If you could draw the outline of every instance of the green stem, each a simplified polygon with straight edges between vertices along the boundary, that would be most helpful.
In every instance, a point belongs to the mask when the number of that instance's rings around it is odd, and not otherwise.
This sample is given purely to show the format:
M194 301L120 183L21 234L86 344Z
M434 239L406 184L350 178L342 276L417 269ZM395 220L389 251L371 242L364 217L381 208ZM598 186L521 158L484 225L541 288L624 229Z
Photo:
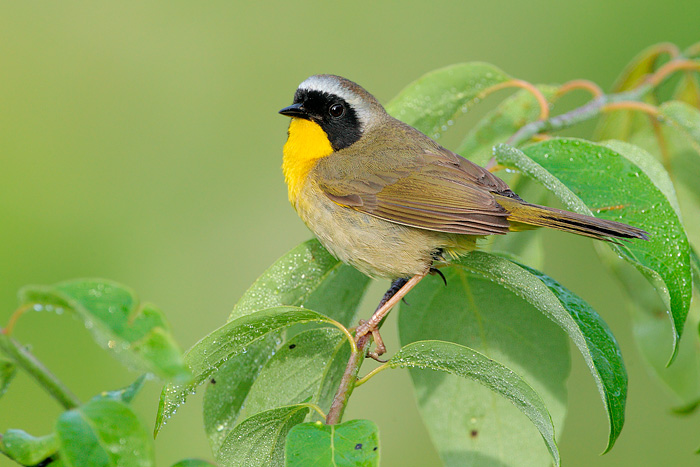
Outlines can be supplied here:
M380 372L386 370L387 368L391 368L391 367L388 361L380 366L371 371L363 377L356 380L355 388L363 384Z
M53 374L33 355L17 341L0 330L0 349L19 366L35 379L39 384L43 388L63 406L67 410L75 408L81 405L81 401Z
M340 423L343 414L349 400L350 396L356 385L358 372L365 358L369 346L372 341L370 333L357 340L357 351L352 353L347 365L340 384L326 418L326 424L331 425Z

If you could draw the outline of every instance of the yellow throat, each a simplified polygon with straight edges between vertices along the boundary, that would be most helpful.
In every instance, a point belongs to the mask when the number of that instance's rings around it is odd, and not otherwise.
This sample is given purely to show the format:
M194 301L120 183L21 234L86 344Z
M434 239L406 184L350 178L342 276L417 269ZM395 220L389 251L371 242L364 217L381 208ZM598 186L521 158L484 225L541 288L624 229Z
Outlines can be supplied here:
M299 194L310 171L318 160L331 154L333 149L324 130L317 124L309 120L298 118L292 118L288 131L288 139L283 149L283 171L288 189L289 201L295 206Z

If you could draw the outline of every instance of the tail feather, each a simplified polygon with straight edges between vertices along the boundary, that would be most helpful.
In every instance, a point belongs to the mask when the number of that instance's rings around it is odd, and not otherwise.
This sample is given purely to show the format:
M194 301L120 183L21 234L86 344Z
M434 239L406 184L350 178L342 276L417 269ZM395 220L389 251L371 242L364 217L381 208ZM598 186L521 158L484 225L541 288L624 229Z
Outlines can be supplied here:
M643 230L626 224L548 207L531 204L516 199L498 195L494 195L498 203L511 213L507 218L511 224L511 230L522 230L524 226L547 227L614 243L614 238L636 238L648 240L648 233Z

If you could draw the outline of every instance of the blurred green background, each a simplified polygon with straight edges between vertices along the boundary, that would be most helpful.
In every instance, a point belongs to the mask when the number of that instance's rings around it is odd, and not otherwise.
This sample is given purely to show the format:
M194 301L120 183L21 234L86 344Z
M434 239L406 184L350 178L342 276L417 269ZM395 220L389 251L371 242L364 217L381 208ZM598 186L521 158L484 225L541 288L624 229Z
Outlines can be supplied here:
M456 62L478 60L492 62L514 76L536 83L588 78L608 89L620 70L639 50L659 41L672 41L683 47L699 40L700 8L696 2L614 2L601 0L584 2L507 1L487 2L258 2L248 5L235 2L130 1L114 2L3 2L0 8L0 322L4 324L16 306L16 290L23 285L51 283L74 277L99 276L123 282L165 310L184 349L224 322L237 298L272 261L311 235L289 205L280 167L288 120L276 112L290 103L297 84L309 75L323 72L344 75L362 84L384 103L422 73ZM549 232L547 258L571 257L567 264L548 262L544 270L590 302L605 318L620 341L631 379L626 426L614 450L600 458L608 434L600 398L580 356L574 351L570 414L560 441L566 466L695 465L700 460L692 453L700 444L699 416L677 417L668 413L673 401L647 373L631 340L628 317L618 288L598 263L589 241ZM95 345L81 324L68 317L35 313L23 317L14 333L84 400L104 389L124 386L136 378ZM348 416L371 418L380 426L384 466L435 465L438 459L421 424L406 372L386 372L354 393ZM60 408L22 374L0 401L0 431L16 426L37 435L49 432ZM158 466L189 456L211 457L201 424L201 393L180 410L156 440ZM135 403L148 426L152 427L160 386L152 381ZM387 284L374 285L370 301L376 300ZM397 349L395 333L386 331L389 349Z

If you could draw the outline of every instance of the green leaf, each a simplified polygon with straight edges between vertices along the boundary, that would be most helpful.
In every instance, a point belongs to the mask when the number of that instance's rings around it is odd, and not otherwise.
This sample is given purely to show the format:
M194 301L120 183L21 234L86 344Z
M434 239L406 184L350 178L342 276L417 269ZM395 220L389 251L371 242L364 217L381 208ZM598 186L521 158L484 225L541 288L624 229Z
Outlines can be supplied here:
M468 347L497 362L514 372L513 378L525 380L549 409L554 427L538 432L542 424L536 426L507 399L500 397L480 382L439 373L414 370L410 372L420 410L433 442L446 466L477 465L543 465L551 463L550 449L554 451L552 430L557 432L562 428L567 398L566 382L570 367L569 344L561 329L534 307L501 285L469 271L460 263L441 269L447 280L447 287L443 286L441 279L430 276L423 279L409 295L410 307L401 306L399 318L400 341L404 346L416 341L431 340L447 341ZM426 351L423 355L429 362L434 353ZM476 253L487 257L500 258L483 253ZM543 436L549 441L543 445L541 440Z
M646 173L622 155L607 147L579 140L561 138L551 140L528 147L524 153L514 148L499 145L496 156L499 162L504 165L517 168L538 181L560 198L569 209L584 214L593 215L592 210L599 217L622 222L642 228L649 233L649 241L634 240L623 244L609 243L610 247L624 259L633 265L654 285L666 304L673 327L673 346L671 361L675 356L689 307L692 290L688 241L682 225L671 202Z
M309 466L324 467L378 467L380 457L378 428L374 423L368 420L352 420L338 425L326 425L320 422L299 424L293 427L287 436L286 449L286 467L305 467Z
M670 330L670 323L665 318L663 303L656 297L650 297L646 294L640 293L635 298L634 302L637 306L632 310L633 328L636 341L642 355L651 368L652 372L675 397L677 407L689 407L696 406L700 400L700 339L697 332L686 332L680 344L677 356L672 365L668 366L665 351L665 338ZM688 316L687 329L697 329L700 315L700 307L697 302L697 295ZM649 299L643 302L644 297ZM628 287L633 286L633 281Z
M283 256L265 271L244 294L234 308L227 321L232 321L243 316L268 308L279 306L302 306L316 311L334 319L345 326L351 326L356 317L357 308L369 283L369 278L331 256L315 238L299 245Z
M334 395L350 356L350 347L344 334L335 328L307 330L295 336L284 344L266 364L255 381L247 397L240 417L247 418L256 413L285 405L291 405L305 402L317 404L325 411L329 409Z
M670 322L665 319L664 304L658 295L651 293L645 288L641 278L633 274L608 251L606 256L602 248L598 248L610 268L623 285L635 307L632 312L634 334L641 353L657 377L677 398L677 405L684 407L692 407L700 401L700 340L695 332L686 336L681 340L677 356L672 365L668 367L664 352L665 339L672 331ZM640 167L666 196L680 218L681 212L674 187L668 174L661 164L652 156L639 148L629 144L609 141L606 145ZM700 317L700 308L694 299L687 318L686 327L696 328ZM684 216L686 220L690 217Z
M96 279L66 281L52 286L27 286L20 291L20 302L24 305L34 304L33 309L38 310L53 311L59 314L65 311L73 311L83 321L98 343L111 351L124 363L135 369L151 372L162 379L181 382L189 379L190 375L183 361L182 354L170 332L169 327L162 312L150 304L140 305L134 293L126 287L111 281Z
M700 154L700 110L699 110L684 102L678 101L670 101L663 104L659 107L660 118L662 122L671 126L680 132L688 141L698 154Z
M610 139L629 140L630 136L641 129L648 130L650 126L648 117L640 112L629 110L619 110L605 114L601 117L595 132L594 140L605 140ZM616 93L630 90L641 84L642 80L656 69L660 57L664 55L673 44L661 43L647 48L635 57L626 67L616 81L611 92ZM655 101L652 95L647 95L644 100L654 105Z
M550 277L530 267L514 263L503 258L479 252L473 252L460 262L460 266L498 284L519 296L560 326L569 336L581 353L596 383L608 418L610 430L606 452L612 448L623 427L627 387L627 376L619 347L611 331L599 315L584 301Z
M216 466L216 464L204 460L198 459L184 459L172 465L172 467L207 467Z
M480 165L484 166L493 155L493 147L497 144L506 142L508 138L528 123L538 120L541 110L538 102L531 92L525 90L521 90L500 103L497 107L476 124L469 132L458 148L457 153ZM555 99L558 86L540 85L538 88L550 104Z
M666 319L665 306L660 296L645 286L644 279L632 271L630 266L617 260L617 255L601 245L596 245L600 256L624 287L630 300L634 336L640 351L651 371L676 398L677 411L689 410L700 401L700 340L696 333L686 334L681 341L677 355L672 365L668 366L664 348L667 344L667 336L672 333L671 323ZM680 218L681 211L674 187L668 174L659 161L648 153L635 146L620 142L606 142L605 145L619 153L642 169L658 189L663 192ZM695 298L691 304L685 327L695 328L700 318L700 308ZM700 207L687 205L693 201L685 198L685 205L690 208L684 217L686 231L690 234L696 226L687 224L694 219L693 215Z
M554 426L550 415L544 402L537 392L515 372L492 359L468 347L444 341L428 340L430 341L417 341L403 347L387 364L393 368L410 368L435 370L476 381L507 399L519 409L533 423L540 433L556 465L560 464L559 454L555 439ZM456 452L452 452L447 455L442 453L447 465L452 465L456 459L452 458ZM472 438L483 436L477 429L472 429L468 435ZM446 419L453 417L454 413L444 414ZM424 395L419 393L419 403ZM437 441L439 449L442 442ZM485 411L488 404L483 405ZM465 417L470 414L460 414Z
M358 306L369 283L369 279L351 267L343 264L334 258L314 239L301 244L279 259L263 273L241 298L232 312L230 319L241 317L268 307L277 306L300 306L317 311L347 326L355 321ZM240 418L239 413L254 383L270 358L279 353L283 335L278 333L267 337L248 347L246 353L229 358L212 377L207 387L204 404L205 427L213 452L218 451L221 443ZM335 371L329 371L323 381L326 385L334 383ZM323 405L328 389L321 389L321 398L317 401ZM280 400L278 405L288 405L302 400L291 400L284 402ZM346 350L337 354L340 359L345 355ZM286 330L287 339L292 334ZM285 342L287 347L293 343ZM333 369L339 364L333 363ZM321 330L322 334L329 331Z
M217 383L208 385L205 399L204 412L205 425L214 454L218 451L222 441L235 426L237 420L245 419L256 413L283 406L306 402L319 405L324 411L328 410L350 355L350 349L344 334L333 328L307 330L285 342L261 368L254 372L255 377L245 391L237 390L241 380L250 381L246 376L247 365L238 364L235 371L224 373L220 370L215 377ZM236 406L231 406L231 399L237 399ZM248 359L255 361L255 355Z
M16 374L16 367L14 363L10 360L0 356L0 398L4 395Z
M107 398L126 403L131 403L135 396L140 392L144 385L146 380L146 375L142 375L133 382L133 383L119 390L109 391L104 392L95 398Z
M700 108L700 84L698 81L696 74L691 71L685 71L681 76L680 80L673 94L673 100L684 102L696 108Z
M644 172L657 189L664 195L678 217L681 218L681 210L673 183L668 173L661 162L660 162L650 154L637 146L624 142L611 140L600 143L626 159Z
M276 352L280 343L277 335L270 335L246 348L246 352L229 358L210 379L207 383L203 407L203 414L205 430L213 453L219 450L222 442L235 425L240 411L253 384L262 370L265 364Z
M474 103L484 91L493 86L512 79L497 67L486 63L472 62L453 65L430 72L426 74L403 89L386 107L387 112L396 118L414 127L433 138L437 138L452 125L452 120L458 115L467 111L470 105Z
M639 53L625 68L617 79L612 89L613 92L619 92L629 90L638 86L648 75L654 71L657 66L660 57L668 53L668 50L675 48L675 45L671 43L660 43L651 46Z
M216 456L217 461L222 465L241 467L276 467L284 465L284 453L286 436L291 428L304 420L311 408L307 403L277 408L259 413L238 424L224 440L221 447Z
M55 433L40 437L35 437L21 430L15 429L9 429L0 440L0 451L19 464L30 466L36 465L54 456L59 447Z
M245 353L249 347L270 335L274 335L285 328L297 324L311 323L336 326L337 322L321 314L306 309L294 307L276 307L244 316L221 327L203 338L186 352L185 361L190 367L194 377L193 382L183 385L170 384L165 386L162 392L156 421L155 434L159 431L180 405L184 403L188 394L194 393L197 387L205 381L211 379L224 362L237 355Z
M65 412L60 416L56 424L56 432L60 444L59 451L61 459L68 465L75 467L124 466L139 467L155 466L153 444L145 428L127 404L116 400L101 398L92 400L79 408Z

